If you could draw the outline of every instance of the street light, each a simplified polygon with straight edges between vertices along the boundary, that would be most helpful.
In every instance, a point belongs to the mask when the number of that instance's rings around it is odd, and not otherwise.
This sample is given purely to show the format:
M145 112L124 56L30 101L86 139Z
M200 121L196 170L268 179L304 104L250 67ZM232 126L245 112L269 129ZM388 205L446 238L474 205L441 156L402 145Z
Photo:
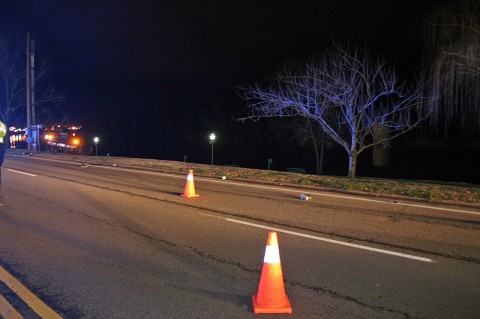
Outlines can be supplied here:
M96 153L95 151L96 156L95 154L96 157L98 154L98 147L99 139L98 137L94 137L93 141L94 141Z
M214 162L213 157L213 145L215 141L216 137L214 133L211 133L209 137L211 146L211 164L212 166Z

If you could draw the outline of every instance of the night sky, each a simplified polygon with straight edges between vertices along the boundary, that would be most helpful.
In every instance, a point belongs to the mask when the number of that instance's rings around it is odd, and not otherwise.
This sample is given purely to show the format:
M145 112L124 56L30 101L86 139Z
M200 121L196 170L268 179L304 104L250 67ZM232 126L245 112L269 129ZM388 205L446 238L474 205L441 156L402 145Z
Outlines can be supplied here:
M422 51L421 24L426 13L435 5L446 1L424 0L366 0L218 1L163 1L124 0L120 1L43 1L1 0L0 5L0 33L23 36L28 31L36 41L38 55L47 56L51 69L50 76L58 91L67 95L62 105L72 122L81 124L103 137L102 153L181 160L183 154L188 154L191 161L208 162L208 134L215 129L219 138L219 162L240 162L247 156L237 148L256 147L260 162L272 154L261 145L268 144L262 134L268 135L265 128L251 123L244 125L234 122L232 118L241 114L246 103L237 96L236 87L265 81L285 64L306 62L313 56L332 46L332 42L366 46L371 53L384 56L406 77L413 77L418 70ZM255 160L245 165L255 166ZM222 142L225 149L222 156ZM248 130L256 131L249 135Z

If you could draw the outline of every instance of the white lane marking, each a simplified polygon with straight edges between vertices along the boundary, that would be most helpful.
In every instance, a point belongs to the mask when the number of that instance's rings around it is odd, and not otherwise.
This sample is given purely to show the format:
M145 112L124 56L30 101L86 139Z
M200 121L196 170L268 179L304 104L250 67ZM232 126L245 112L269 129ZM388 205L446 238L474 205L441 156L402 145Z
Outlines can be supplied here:
M353 196L324 193L314 191L312 192L309 191L309 194L313 195L336 198L346 199L384 204L389 205L397 205L427 209L432 210L443 211L476 215L480 216L480 212L476 211L438 207L423 205L398 202L393 203L388 201ZM299 190L286 187L280 188L280 187L260 185L242 183L225 180L215 180L208 178L195 177L196 180L213 183L227 183L231 185L253 188L271 190L294 193L305 193L306 189ZM96 167L106 169L113 169L145 174L152 175L156 175L184 179L186 176L166 173L125 168L114 166L96 165L92 165L89 167ZM34 157L29 157L29 158L41 160L59 162L74 165L78 165L81 163L75 162L70 162L59 160Z
M390 205L401 205L411 207L421 208L433 210L455 212L476 215L480 215L480 212L459 209L455 209L422 205L398 202L393 203L389 201L350 196L346 195L340 195L317 192L313 191L308 194L336 198L378 203ZM300 190L292 189L287 187L279 188L281 187L259 185L242 183L222 180L215 180L207 178L195 177L196 180L213 183L227 183L231 185L253 188L271 190L294 193L305 193L306 189ZM139 172L144 174L166 176L176 178L185 179L185 176L182 176L165 173L138 170L125 168L105 166L93 166L96 167L108 169L117 169L132 172Z
M432 207L424 205L415 204L411 204L398 202L399 203L393 203L391 204L398 205L402 205L412 207L430 209L444 211L454 212L458 212L468 214L476 215L480 215L480 212L470 211L468 210L452 209L440 207Z
M349 243L311 235L261 225L228 218L221 218L228 221L251 226L259 228L268 229L297 236L331 243L359 249L401 257L426 262L435 262L432 259L406 254L370 247L356 244ZM450 209L438 207L431 207L427 206L403 203L394 203L378 200L339 195L319 193L320 192L312 192L310 193L322 196L341 198L363 201L375 202L385 204L402 205L430 209L445 210L449 211L476 214L480 215L480 213L462 210ZM244 184L244 183L220 181L203 178L196 178L204 181L214 183L226 183L239 186L265 189L299 193L306 192L303 190L298 190L287 188L272 187L260 185ZM107 169L114 169L144 174L165 176L184 179L186 176L175 175L166 173L146 171L117 167L113 167L101 165L94 165L91 167L95 167ZM73 162L66 162L57 160L37 158L33 159L37 159L49 161L54 161L71 164Z
M29 290L19 281L9 273L2 267L0 265L0 280L3 282L25 302L30 308L42 318L57 319L61 319L63 318L54 311L35 295Z
M221 218L230 222L241 224L253 227L271 230L292 235L311 239L330 243L345 246L374 252L384 254L415 260L425 262L431 263L435 262L434 260L427 258L386 250L362 245L356 244L320 237L287 230L257 224L229 218Z
M393 205L400 205L427 209L444 211L457 212L476 215L480 215L480 212L466 210L445 208L441 207L435 207L423 205L405 203L399 202L393 203L386 201L379 200L360 197L356 197L344 195L339 195L323 193L312 191L314 192L308 192L309 195L316 195L320 196L337 198L378 203ZM297 190L289 188L270 187L266 186L258 185L250 185L241 183L233 182L228 182L229 184L234 185L248 187L257 188L290 192L297 193L304 193L307 191L305 189L301 190ZM210 180L204 180L209 182L218 183L227 183L223 181Z
M435 207L423 205L398 202L393 203L388 201L365 198L345 195L340 195L317 192L313 191L308 194L314 195L352 200L370 202L392 205L401 205L411 207L421 208L433 210L455 212L476 215L480 215L480 212L459 209L455 209L440 207ZM305 193L306 189L300 190L292 189L287 187L279 188L281 187L259 185L242 183L222 180L214 180L200 177L194 177L197 180L213 183L227 183L231 185L254 188L271 190L294 193ZM110 169L119 169L132 172L140 172L146 174L165 176L184 179L186 177L165 173L144 171L124 168L101 166L95 166Z
M8 171L16 173L25 175L29 176L36 177L37 175L24 172L16 170L10 169L5 169Z

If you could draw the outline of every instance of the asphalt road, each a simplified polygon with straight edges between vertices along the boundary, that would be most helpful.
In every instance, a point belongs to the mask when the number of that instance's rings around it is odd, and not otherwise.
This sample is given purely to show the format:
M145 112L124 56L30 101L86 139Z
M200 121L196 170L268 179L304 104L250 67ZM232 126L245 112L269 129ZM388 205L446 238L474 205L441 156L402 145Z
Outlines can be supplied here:
M302 190L195 177L195 185L200 198L182 198L187 176L104 166L92 166L21 156L7 155L2 171L0 218L0 265L63 318L253 318L251 295L257 293L268 231L273 228L278 234L286 292L293 307L293 315L260 315L268 318L480 318L480 209L472 207L448 206L418 202L392 202L388 199L360 197L346 194L311 192L312 199L306 202L299 199ZM6 284L0 273L0 293L24 318L39 318L31 306Z

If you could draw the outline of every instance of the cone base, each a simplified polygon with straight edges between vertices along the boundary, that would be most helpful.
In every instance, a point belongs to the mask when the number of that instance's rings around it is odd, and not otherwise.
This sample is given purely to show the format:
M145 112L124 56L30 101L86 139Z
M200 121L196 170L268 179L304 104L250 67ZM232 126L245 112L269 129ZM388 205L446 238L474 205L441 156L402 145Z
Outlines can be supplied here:
M289 301L287 296L285 294L285 304L279 307L273 307L263 306L259 305L257 301L256 302L257 296L258 295L254 295L252 296L253 306L253 310L255 314L267 314L271 313L274 314L283 313L292 314L292 309Z
M197 194L193 195L181 194L180 196L188 198L198 197L201 195Z

